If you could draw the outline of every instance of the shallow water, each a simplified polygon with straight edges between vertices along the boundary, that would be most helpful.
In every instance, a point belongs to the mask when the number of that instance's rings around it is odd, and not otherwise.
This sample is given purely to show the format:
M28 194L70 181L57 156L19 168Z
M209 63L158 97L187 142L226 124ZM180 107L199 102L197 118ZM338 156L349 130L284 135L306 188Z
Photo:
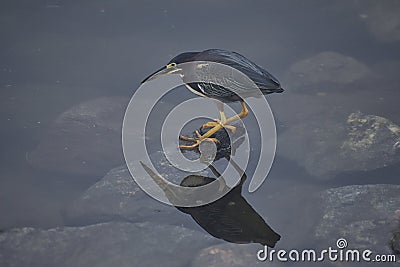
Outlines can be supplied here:
M45 170L28 164L27 157L47 135L57 117L69 108L99 97L131 97L143 78L163 65L180 52L219 48L236 51L265 67L279 79L286 90L283 94L267 96L275 117L278 136L278 152L268 178L256 192L248 194L246 185L243 195L250 204L282 238L277 244L278 248L306 248L318 245L325 247L330 246L340 236L334 236L324 242L315 238L313 231L321 216L321 206L313 195L325 189L358 184L399 184L400 164L395 162L386 167L369 170L336 171L333 175L326 173L315 177L303 165L280 150L286 142L299 140L306 145L301 152L306 159L315 147L307 145L310 140L307 131L301 132L294 139L290 139L292 126L308 122L322 124L332 121L345 123L349 114L357 111L386 118L396 125L400 125L400 98L398 69L400 65L399 32L400 22L392 13L400 9L396 1L261 1L256 3L224 1L183 2L179 1L154 1L150 3L139 3L120 0L112 1L1 1L0 6L0 30L2 37L0 44L0 119L2 123L0 130L1 149L0 154L0 230L27 226L47 229L66 225L63 209L107 173L88 174L76 172ZM321 68L322 73L326 67L332 73L324 78L307 64L306 60L326 51L331 51L352 58L367 69L363 75L360 66L341 61L337 69L346 68L342 64L349 64L348 74L356 80L337 74L335 67L329 68L329 60ZM178 102L194 95L183 88L163 101L160 110L167 111ZM304 62L300 69L310 68L311 76L305 71L305 79L313 80L314 76L322 77L316 82L303 82L293 66L297 62ZM255 134L256 121L251 116L244 120L251 134ZM186 220L181 224L205 233L194 221ZM151 125L157 129L160 122L156 115ZM253 159L246 173L250 176L255 163ZM154 142L148 148L151 153L158 150ZM329 158L329 150L320 157Z

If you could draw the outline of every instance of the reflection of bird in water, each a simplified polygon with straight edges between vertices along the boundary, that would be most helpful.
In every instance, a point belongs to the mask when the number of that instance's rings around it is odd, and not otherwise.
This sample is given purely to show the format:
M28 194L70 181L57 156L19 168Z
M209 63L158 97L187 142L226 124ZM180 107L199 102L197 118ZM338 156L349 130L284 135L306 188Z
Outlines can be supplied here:
M241 169L232 159L230 162L233 166L242 176L240 182L225 195L219 199L211 203L195 207L175 207L179 210L190 215L203 229L213 236L233 243L250 243L254 242L271 247L275 246L276 242L280 240L280 235L274 231L241 195L243 185L247 178L246 174ZM215 178L206 177L198 175L189 175L181 181L181 186L188 187L196 187L205 185L214 181ZM157 183L169 199L180 197L172 192L168 191L168 186L163 186L164 181L153 172L149 167L142 163L142 165L151 178ZM221 176L213 166L209 165L210 169L217 178ZM224 182L222 186L227 186Z
M243 126L239 124L235 124L237 130L233 135L229 136L224 128L218 131L215 135L220 141L217 147L216 156L213 162L221 158L227 158L241 178L233 188L229 188L226 184L224 179L212 164L208 166L215 178L207 177L199 175L190 175L184 178L180 184L183 187L199 187L210 183L220 178L220 191L228 192L222 197L211 203L195 207L175 207L179 210L190 215L201 227L213 236L234 243L249 243L254 242L273 247L280 239L280 235L270 228L264 220L241 195L243 185L246 181L247 177L243 170L233 161L231 157L239 146L243 143L244 135L244 130ZM188 197L192 200L195 196L182 194L178 191L171 190L165 181L146 165L143 162L142 165L145 170L165 194L171 203L179 203L176 199L180 199ZM207 157L207 150L202 152L202 156ZM199 151L193 150L198 153Z
M242 187L247 177L244 173L239 184L234 187L231 191L221 198L214 202L198 207L176 207L181 211L191 215L194 220L205 230L213 236L234 243L249 243L254 242L271 247L275 246L276 242L280 240L280 235L275 232L241 195ZM215 179L196 175L186 177L180 185L188 187L204 185L213 181ZM211 169L217 177L221 175L210 165Z
M197 147L202 141L207 140L217 142L216 138L209 138L219 130L224 127L234 130L229 124L248 115L248 111L243 98L252 97L260 97L261 93L265 95L273 93L279 93L283 91L279 82L276 78L263 68L255 64L245 57L237 53L219 49L210 49L200 52L188 52L180 54L175 57L166 65L146 78L143 82L153 79L162 75L171 74L179 74L182 78L187 88L192 92L203 97L207 97L219 100L217 105L220 113L220 119L213 122L209 122L203 125L204 128L212 128L203 134L198 133L196 138L191 138L180 136L181 139L194 142L194 145L181 145L180 147L185 149ZM223 74L211 69L201 67L206 64L200 62L213 62L227 65L241 72L253 81L257 88L252 87L242 81L238 80L233 77L219 77ZM199 72L201 68L203 78L207 76L207 81L216 81L229 80L229 85L235 85L235 92L229 89L215 83L207 82L191 82L189 76L195 72ZM219 101L226 102L224 103L241 101L242 110L239 114L230 118L226 118L224 111L224 105ZM195 69L194 67L180 63L187 63L190 62L199 62Z

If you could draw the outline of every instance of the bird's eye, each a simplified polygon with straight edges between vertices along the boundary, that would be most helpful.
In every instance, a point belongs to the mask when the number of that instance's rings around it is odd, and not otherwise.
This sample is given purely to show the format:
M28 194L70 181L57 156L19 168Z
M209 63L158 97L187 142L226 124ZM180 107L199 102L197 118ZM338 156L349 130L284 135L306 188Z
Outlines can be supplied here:
M176 67L178 65L175 63L171 63L166 66L167 69L170 68Z

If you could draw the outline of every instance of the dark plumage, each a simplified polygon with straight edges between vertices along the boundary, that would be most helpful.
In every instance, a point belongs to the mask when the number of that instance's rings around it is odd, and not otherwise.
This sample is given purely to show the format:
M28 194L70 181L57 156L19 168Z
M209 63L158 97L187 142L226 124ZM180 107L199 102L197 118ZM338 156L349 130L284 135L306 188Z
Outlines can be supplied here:
M278 80L271 74L268 71L254 63L245 57L238 53L220 49L210 49L200 52L188 52L182 53L171 59L167 66L171 64L178 64L199 61L206 61L224 64L236 69L243 73L253 81L257 86L261 90L262 94L279 93L284 92ZM242 100L242 98L259 96L259 91L255 91L255 89L245 85L238 84L233 81L231 83L237 85L236 89L240 93L241 97L223 86L211 83L188 83L186 84L192 92L196 93L202 96L218 99L223 102L230 102ZM213 73L212 72L204 74L209 80L220 80L227 77L212 77ZM193 70L186 70L184 69L179 72L173 72L176 73L182 73L184 83L185 81L185 73ZM151 78L158 73L166 68L165 67L146 78L143 82Z

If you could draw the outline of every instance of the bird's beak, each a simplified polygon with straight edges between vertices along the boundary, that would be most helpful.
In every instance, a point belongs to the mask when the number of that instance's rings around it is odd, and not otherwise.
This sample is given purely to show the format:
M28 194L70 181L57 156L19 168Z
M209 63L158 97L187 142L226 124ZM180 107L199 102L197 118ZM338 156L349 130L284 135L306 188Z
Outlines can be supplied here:
M174 66L166 65L168 66L164 66L147 77L141 82L143 83L152 80L164 75L169 74L177 73L177 72L181 71L181 69L175 66Z

